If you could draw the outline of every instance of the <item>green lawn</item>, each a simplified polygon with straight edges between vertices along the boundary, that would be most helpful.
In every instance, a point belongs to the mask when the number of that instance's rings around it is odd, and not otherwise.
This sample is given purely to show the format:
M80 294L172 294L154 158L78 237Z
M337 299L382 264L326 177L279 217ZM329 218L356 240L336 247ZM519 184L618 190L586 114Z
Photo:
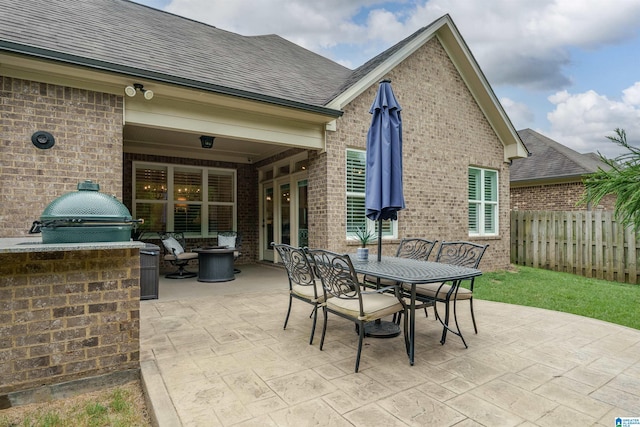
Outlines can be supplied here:
M640 330L640 285L632 285L587 278L571 274L514 265L515 270L485 273L476 280L474 288L474 299L480 299L543 308L575 314L598 319L630 327Z

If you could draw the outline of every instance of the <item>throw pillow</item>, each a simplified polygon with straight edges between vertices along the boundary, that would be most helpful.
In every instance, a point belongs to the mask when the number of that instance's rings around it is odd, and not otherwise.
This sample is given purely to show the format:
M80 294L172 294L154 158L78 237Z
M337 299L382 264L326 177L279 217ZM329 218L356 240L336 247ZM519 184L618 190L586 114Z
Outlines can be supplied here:
M236 242L236 237L235 235L229 236L231 235L223 235L219 234L218 237L218 245L221 246L225 246L231 248L235 248Z
M162 241L165 247L169 253L177 255L178 255L185 252L181 244L173 237L168 237Z

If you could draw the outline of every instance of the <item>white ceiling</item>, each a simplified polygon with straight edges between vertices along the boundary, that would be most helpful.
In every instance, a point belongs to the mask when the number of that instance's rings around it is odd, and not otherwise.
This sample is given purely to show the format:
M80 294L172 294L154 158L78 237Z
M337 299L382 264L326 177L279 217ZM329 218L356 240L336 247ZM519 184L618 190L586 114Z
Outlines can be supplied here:
M212 149L201 148L200 134L176 131L131 125L126 125L123 132L124 142L124 151L130 153L163 155L174 157L196 158L213 160L226 161L237 163L254 163L289 149L290 147L267 143L216 137Z

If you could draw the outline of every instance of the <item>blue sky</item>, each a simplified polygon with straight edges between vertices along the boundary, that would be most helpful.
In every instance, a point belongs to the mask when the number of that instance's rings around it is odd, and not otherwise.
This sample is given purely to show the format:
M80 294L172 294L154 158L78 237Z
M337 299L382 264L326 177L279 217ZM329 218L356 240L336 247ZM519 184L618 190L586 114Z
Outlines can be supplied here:
M451 16L482 69L516 129L531 128L579 152L600 152L611 158L620 153L617 147L606 139L618 127L625 129L630 142L640 144L640 0L411 0L389 1L361 0L147 0L134 1L244 35L276 34L352 69L447 13Z

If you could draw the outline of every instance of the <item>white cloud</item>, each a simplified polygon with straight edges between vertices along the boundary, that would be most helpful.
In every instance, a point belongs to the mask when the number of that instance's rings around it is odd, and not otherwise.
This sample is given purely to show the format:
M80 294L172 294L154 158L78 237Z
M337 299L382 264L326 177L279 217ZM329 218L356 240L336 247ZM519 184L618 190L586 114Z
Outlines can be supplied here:
M530 108L526 104L518 102L506 97L502 97L500 102L510 119L516 129L521 129L530 127L530 123L534 122L534 114Z
M493 85L513 85L534 89L560 90L569 86L572 80L566 75L566 68L571 62L570 47L594 49L629 38L637 32L640 25L640 2L625 0L538 0L534 1L496 0L473 1L465 0L417 0L412 2L372 0L233 0L172 0L165 10L245 35L254 35L275 33L293 42L343 63L356 66L446 13L450 14ZM353 21L357 15L359 24Z
M600 152L608 157L615 157L621 152L617 146L604 137L613 134L613 129L622 128L626 130L628 141L635 145L640 145L640 91L640 81L624 91L620 101L610 99L591 90L573 95L566 91L559 92L549 97L549 101L555 105L555 109L546 115L551 124L551 130L545 134L555 140L579 152Z
M569 86L571 79L566 74L566 67L571 64L571 56L569 48L594 49L632 37L638 31L640 18L640 1L612 0L604 2L600 0L541 0L533 1L493 0L471 2L467 0L431 0L418 7L410 22L424 25L444 13L450 13L492 85L511 85L533 89L549 89L558 90Z
M640 106L640 82L636 82L632 87L623 90L623 102L627 104L636 106Z
M276 34L304 47L319 53L325 53L327 49L342 43L352 43L369 40L366 35L367 29L353 23L351 19L361 8L377 2L369 0L348 1L338 0L272 0L266 1L244 0L172 0L164 10L243 35L253 35Z

